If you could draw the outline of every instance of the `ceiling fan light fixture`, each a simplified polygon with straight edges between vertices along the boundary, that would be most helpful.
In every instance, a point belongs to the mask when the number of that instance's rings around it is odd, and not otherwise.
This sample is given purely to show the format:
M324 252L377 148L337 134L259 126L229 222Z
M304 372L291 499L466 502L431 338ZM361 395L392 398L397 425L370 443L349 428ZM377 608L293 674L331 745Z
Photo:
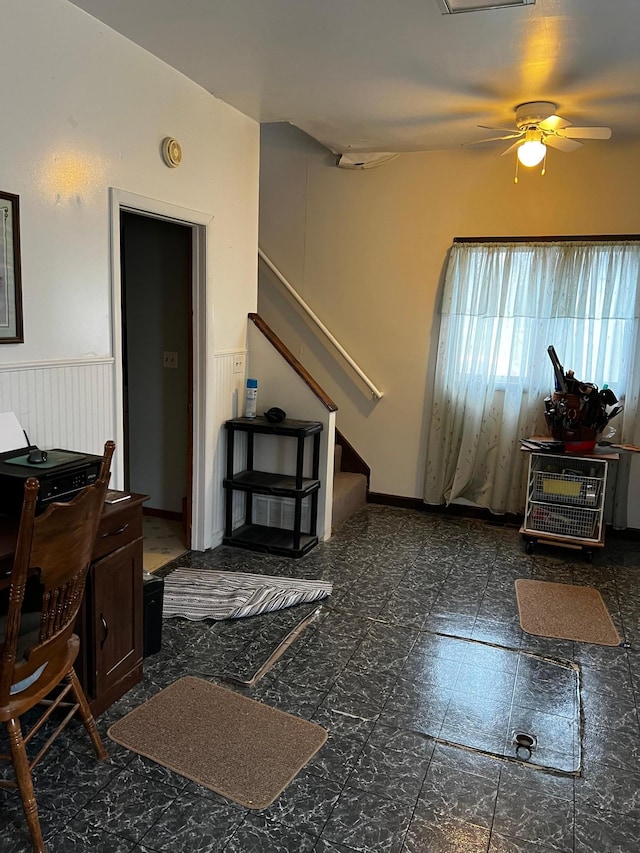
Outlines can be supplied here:
M468 143L469 145L510 139L511 143L499 156L516 154L514 183L518 184L518 168L520 164L532 168L542 163L541 175L545 175L547 151L548 147L564 152L571 152L582 146L581 139L609 139L612 134L611 128L603 126L574 127L570 121L555 113L557 105L551 102L524 102L515 107L515 128L493 127L485 125L479 125L482 129L500 131L502 135L491 138Z
M539 164L544 159L546 152L546 145L538 138L530 138L523 142L517 149L517 157L520 163L526 167L533 167Z

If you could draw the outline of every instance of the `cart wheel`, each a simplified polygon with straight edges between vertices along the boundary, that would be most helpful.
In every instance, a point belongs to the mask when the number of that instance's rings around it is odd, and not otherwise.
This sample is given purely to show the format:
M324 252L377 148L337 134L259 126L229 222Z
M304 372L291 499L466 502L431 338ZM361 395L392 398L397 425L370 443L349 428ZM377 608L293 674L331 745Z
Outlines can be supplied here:
M594 556L594 552L591 550L586 550L585 552L585 556L588 563L592 563L593 561Z
M532 540L528 540L526 543L525 547L526 553L530 555L534 553L534 543Z

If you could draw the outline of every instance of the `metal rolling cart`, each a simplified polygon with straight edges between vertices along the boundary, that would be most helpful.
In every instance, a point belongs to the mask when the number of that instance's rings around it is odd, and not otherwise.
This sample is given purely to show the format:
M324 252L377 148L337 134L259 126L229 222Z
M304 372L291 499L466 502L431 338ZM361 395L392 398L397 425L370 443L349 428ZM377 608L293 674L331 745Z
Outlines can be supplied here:
M595 452L580 455L538 452L523 448L523 452L529 452L529 462L525 516L520 532L525 540L527 553L533 553L535 544L539 542L583 551L589 563L593 559L594 549L603 547L605 534L604 513L608 463L620 459L617 452Z

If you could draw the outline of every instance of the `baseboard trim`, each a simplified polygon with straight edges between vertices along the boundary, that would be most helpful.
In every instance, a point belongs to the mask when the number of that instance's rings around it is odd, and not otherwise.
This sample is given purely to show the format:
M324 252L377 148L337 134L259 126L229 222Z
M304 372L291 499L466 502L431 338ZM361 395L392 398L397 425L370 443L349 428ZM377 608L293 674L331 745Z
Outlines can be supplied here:
M523 521L523 516L514 513L496 514L485 508L456 504L448 504L436 505L428 504L418 498L413 498L369 492L367 502L416 510L422 512L456 516L474 518L498 525L521 525Z
M424 503L421 499L373 492L368 492L367 501L369 503L416 510L421 512L432 513L477 519L496 526L512 526L520 528L524 520L523 515L514 513L496 514L485 508L456 504L443 505L433 505ZM606 531L607 538L622 538L636 540L640 540L640 529L634 528L617 529L607 526Z
M180 512L158 509L150 507L143 507L143 515L146 516L157 517L177 521L183 521L183 514Z
M371 503L417 510L424 510L426 506L423 501L419 499L373 492L369 491L367 494L367 502Z
M607 538L619 538L635 540L640 540L640 529L635 528L615 529L607 525L606 530L606 534Z

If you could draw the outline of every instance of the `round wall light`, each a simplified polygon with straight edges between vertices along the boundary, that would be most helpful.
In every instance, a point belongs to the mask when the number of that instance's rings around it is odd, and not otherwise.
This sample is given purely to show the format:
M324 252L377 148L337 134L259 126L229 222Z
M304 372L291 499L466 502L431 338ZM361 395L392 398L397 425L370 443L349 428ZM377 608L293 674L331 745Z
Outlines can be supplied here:
M182 157L182 150L180 145L177 140L171 137L167 137L163 140L162 147L162 156L167 166L174 168L181 164Z

